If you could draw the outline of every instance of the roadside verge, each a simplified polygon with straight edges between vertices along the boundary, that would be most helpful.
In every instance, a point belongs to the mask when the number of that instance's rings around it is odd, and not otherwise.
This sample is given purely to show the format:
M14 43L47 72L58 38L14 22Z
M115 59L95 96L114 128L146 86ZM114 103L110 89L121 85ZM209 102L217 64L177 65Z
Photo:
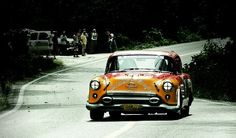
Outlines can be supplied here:
M13 113L19 109L23 104L24 98L24 92L27 87L32 84L38 81L51 75L65 71L85 65L100 61L101 60L107 59L107 58L109 55L109 53L104 53L106 54L94 54L83 56L78 57L68 56L59 56L55 57L57 58L56 60L62 61L64 66L63 68L57 69L51 72L42 72L40 76L36 76L35 78L28 78L17 82L13 84L12 91L8 98L8 103L10 104L9 108L2 110L0 114L0 119Z

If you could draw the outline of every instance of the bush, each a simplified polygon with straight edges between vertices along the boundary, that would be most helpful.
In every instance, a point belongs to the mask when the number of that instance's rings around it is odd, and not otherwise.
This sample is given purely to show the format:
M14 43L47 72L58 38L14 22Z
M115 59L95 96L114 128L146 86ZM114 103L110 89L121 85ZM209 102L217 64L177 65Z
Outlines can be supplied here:
M188 66L189 68L187 69L189 74L191 75L193 83L193 86L195 90L195 96L205 98L213 99L217 100L221 100L236 101L236 93L235 95L233 86L235 81L235 74L232 65L233 54L232 50L235 46L236 45L232 43L228 43L225 47L221 47L216 43L212 41L207 41L209 42L204 45L204 47L203 51L199 54L192 57L192 61L191 62Z
M198 41L202 39L200 35L198 33L194 33L192 32L188 29L180 28L178 32L177 33L177 41L183 43L183 42L187 42Z
M156 28L152 28L149 30L143 30L144 40L144 42L149 43L151 43L157 41L163 41L164 39L163 35L161 31L162 30L160 30Z

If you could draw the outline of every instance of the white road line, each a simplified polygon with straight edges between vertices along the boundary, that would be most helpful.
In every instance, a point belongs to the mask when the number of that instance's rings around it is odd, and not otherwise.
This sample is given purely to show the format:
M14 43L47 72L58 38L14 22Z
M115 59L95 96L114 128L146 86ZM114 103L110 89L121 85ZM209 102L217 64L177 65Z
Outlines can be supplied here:
M98 62L102 61L103 60L107 58L101 58L103 59L98 59L98 60L85 63L81 65L74 66L69 68L64 69L51 73L47 74L32 81L22 86L19 93L17 102L15 106L12 110L6 112L0 115L0 119L1 119L15 112L23 105L24 95L25 89L30 85L38 81L51 75L56 75L54 74L69 70L75 68L84 66Z
M115 131L108 135L103 138L114 138L118 136L132 128L135 124L135 122L131 122L127 123L124 127L121 128L116 131Z

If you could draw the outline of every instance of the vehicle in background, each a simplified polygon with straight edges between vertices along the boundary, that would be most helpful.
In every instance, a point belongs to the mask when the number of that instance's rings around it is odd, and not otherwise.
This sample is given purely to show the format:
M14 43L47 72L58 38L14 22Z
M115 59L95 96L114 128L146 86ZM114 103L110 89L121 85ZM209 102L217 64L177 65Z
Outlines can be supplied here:
M30 52L41 55L49 55L52 50L52 46L50 46L49 41L49 39L51 35L51 31L37 31L33 30L31 31L30 31L28 44L29 50Z
M74 47L73 44L73 40L74 42L73 38L67 38L67 43L65 44L62 43L60 38L58 38L58 49L59 53L57 54L64 55L71 55L73 52Z
M39 55L50 55L53 49L53 47L54 46L50 45L50 38L53 34L52 35L51 31L41 31L31 30L29 33L29 38L28 43L29 51L32 53ZM58 53L56 54L63 55L67 55L72 54L73 44L73 38L67 38L67 43L65 44L61 43L61 39L59 37L58 39Z

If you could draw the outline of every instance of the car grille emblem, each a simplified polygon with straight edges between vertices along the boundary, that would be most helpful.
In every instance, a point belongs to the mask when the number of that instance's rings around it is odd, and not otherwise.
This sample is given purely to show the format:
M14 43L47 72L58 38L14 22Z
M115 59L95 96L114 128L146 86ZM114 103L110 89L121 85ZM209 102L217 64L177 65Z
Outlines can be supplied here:
M134 82L129 82L127 85L128 90L129 89L133 89L138 87L137 86Z

